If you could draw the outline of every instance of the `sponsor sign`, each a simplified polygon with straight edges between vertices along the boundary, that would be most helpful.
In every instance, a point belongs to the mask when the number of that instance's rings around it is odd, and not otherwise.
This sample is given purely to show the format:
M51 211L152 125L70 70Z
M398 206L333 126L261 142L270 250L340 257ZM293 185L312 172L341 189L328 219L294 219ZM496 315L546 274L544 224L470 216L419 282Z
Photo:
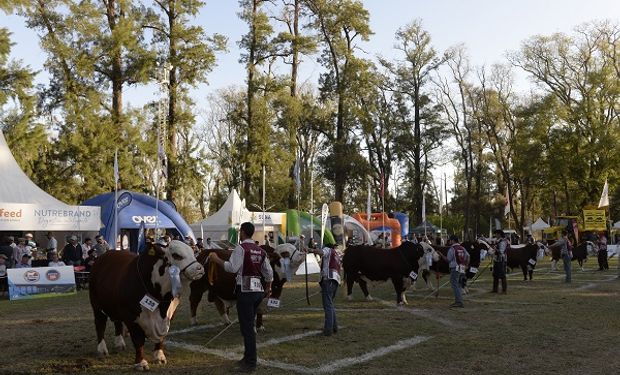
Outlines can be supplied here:
M584 220L584 231L602 231L606 230L606 219L605 210L583 210Z
M8 276L9 296L10 300L48 297L63 294L74 294L76 290L74 270L72 266L64 266L60 267L43 267L29 268L7 269Z
M53 231L98 231L101 225L100 214L100 207L86 206L44 206L33 204L5 203L0 203L0 231L46 230Z

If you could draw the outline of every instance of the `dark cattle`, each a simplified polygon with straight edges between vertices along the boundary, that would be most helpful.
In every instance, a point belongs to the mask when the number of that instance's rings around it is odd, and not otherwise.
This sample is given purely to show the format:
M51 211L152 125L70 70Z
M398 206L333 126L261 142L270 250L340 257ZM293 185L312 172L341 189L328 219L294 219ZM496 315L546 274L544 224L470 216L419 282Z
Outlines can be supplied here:
M216 252L221 259L226 260L230 258L232 250L202 250L197 258L200 263L205 265L207 272L201 279L195 281L190 284L190 303L191 325L197 324L197 310L205 292L208 292L207 300L215 305L225 324L230 324L229 311L236 301L236 297L234 293L236 282L236 275L225 271L214 263L207 263L209 252ZM266 251L269 257L270 263L274 271L274 279L272 283L272 292L270 298L280 299L284 284L288 281L283 263L290 261L290 268L298 267L304 258L302 253L297 251L292 244L277 245L276 249L266 246L262 246ZM258 330L263 328L262 317L267 308L265 299L258 310L256 326Z
M584 264L587 260L588 254L595 254L597 250L596 246L593 242L589 241L585 241L575 246L574 246L572 251L573 255L571 261L577 261L582 271L584 270ZM553 248L551 251L551 269L556 272L557 268L557 264L560 259L561 261L561 249L557 248ZM549 244L551 244L555 241L549 241Z
M350 298L354 281L358 282L367 299L371 298L364 278L374 281L387 281L387 279L391 279L395 289L397 302L400 304L404 302L404 279L408 277L412 271L417 275L419 268L419 259L424 256L424 251L421 245L410 242L403 242L399 247L388 249L381 249L363 245L353 246L346 249L343 259L343 265L345 277L347 285L347 295Z
M166 363L166 358L163 352L163 343L176 309L180 302L179 298L183 288L187 286L188 280L194 280L203 276L205 270L196 260L190 247L179 241L172 241L168 247L152 243L143 254L139 255L126 251L108 251L97 259L91 271L89 291L91 305L94 313L98 344L97 349L100 355L107 355L108 351L104 338L107 319L113 320L115 327L115 346L119 349L125 349L125 344L122 334L123 324L127 327L136 351L135 360L135 370L149 370L148 362L144 358L144 342L147 337L155 341L154 360L160 363ZM180 272L181 285L173 285L173 278L169 272L171 266L176 266Z
M529 274L529 280L532 280L533 275L533 271L539 258L539 254L542 250L542 244L538 243L539 244L512 245L508 251L507 256L507 267L511 269L521 268L525 282Z

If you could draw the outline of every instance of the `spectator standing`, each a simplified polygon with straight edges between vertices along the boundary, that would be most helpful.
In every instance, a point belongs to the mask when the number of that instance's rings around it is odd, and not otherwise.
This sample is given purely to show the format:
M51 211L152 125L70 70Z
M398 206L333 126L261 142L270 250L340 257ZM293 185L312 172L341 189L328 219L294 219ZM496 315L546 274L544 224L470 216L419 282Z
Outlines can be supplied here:
M67 265L62 261L60 260L57 252L51 252L51 259L48 264L49 267L59 267Z
M338 328L334 304L334 300L341 281L340 277L341 263L339 254L337 252L335 243L320 250L309 247L308 252L321 256L321 278L319 283L321 288L322 298L322 302L325 316L323 332L323 336L330 336L338 332Z
M26 239L24 238L20 238L19 237L17 246L14 248L13 253L13 257L16 263L22 260L23 255L27 254L29 256L28 261L29 266L31 264L32 252L32 248L26 244Z
M88 253L93 247L93 243L92 239L87 237L83 242L81 246L82 248L82 258L85 259L88 257Z
M607 256L607 240L605 235L601 234L598 241L598 258L599 270L608 270L609 268L608 260Z
M52 252L56 251L57 253L58 249L58 243L52 232L47 232L46 236L48 240L46 247L46 251L48 260L51 260L51 256Z
M199 251L204 249L205 247L204 243L203 238L197 238L196 246L199 250Z
M85 260L85 270L86 272L90 272L95 261L97 257L94 249L92 249L88 251L87 257Z
M33 234L31 233L27 233L23 236L26 240L26 244L32 248L30 249L36 249L37 245L35 241L33 239Z
M561 255L563 261L565 273L565 283L571 283L571 279L572 267L571 263L572 257L572 245L568 237L568 231L563 229L561 238L556 241L556 242L549 246L549 249L560 249Z
M498 291L499 282L501 281L502 289L502 293L507 293L507 279L506 275L507 259L507 253L510 246L510 241L505 238L505 233L501 230L496 230L494 233L497 241L495 253L493 257L493 286L492 293L497 293Z
M229 261L222 261L215 252L209 253L209 259L224 268L226 272L237 274L236 281L237 311L242 335L244 339L244 356L235 369L240 372L251 372L255 371L257 364L256 335L255 328L256 311L264 297L268 297L271 292L271 284L273 280L273 271L270 265L266 252L255 244L252 238L254 231L254 224L245 221L240 228L240 235L241 243L235 247Z
M1 254L0 252L0 278L6 277L7 275L7 268L8 258L5 254Z
M13 251L13 247L10 246L10 242L8 237L4 237L3 239L2 237L2 242L0 245L0 254L5 256L6 258L6 262L7 268L9 268L13 265L14 265Z
M105 240L102 235L98 234L100 235L95 236L95 240L96 242L93 248L96 252L96 256L98 257L102 255L109 250L110 250L110 246L109 245Z
M69 243L64 246L63 250L62 259L66 265L79 266L82 262L82 250L81 246L78 242L77 236L73 235L69 239Z

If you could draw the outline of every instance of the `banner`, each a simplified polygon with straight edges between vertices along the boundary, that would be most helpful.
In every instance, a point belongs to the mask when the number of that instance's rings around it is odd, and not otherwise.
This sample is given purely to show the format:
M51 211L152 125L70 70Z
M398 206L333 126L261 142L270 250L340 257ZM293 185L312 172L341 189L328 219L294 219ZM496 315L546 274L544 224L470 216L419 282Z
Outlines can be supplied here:
M64 266L60 267L46 267L7 269L8 278L9 294L10 300L50 297L65 294L75 294L76 290L74 270L72 266Z
M606 221L606 217L605 210L583 210L584 220L584 231L605 231L607 228Z
M598 208L608 207L609 206L608 187L608 183L606 179L603 189L599 203Z
M90 206L45 206L34 204L8 203L0 203L0 231L25 231L29 230L36 231L97 231L101 228L100 207Z

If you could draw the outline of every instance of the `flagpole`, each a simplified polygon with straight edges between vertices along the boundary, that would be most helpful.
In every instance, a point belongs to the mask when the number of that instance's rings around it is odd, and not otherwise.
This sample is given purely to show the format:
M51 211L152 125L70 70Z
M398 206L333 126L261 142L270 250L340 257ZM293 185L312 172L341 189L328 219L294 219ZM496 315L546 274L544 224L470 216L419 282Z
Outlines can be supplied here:
M311 227L310 234L310 241L314 248L314 239L313 241L314 233L314 226L313 224L314 220L314 216L313 195L313 171L311 167L309 165L310 173L310 229Z
M266 171L265 167L263 164L262 171L262 214L263 236L267 235L266 234L265 227L265 220L266 212L265 214L266 208L265 206L266 202Z
M386 240L385 221L385 189L384 176L383 171L380 176L381 180L381 187L382 209L382 227L383 241L382 247L385 248L386 246L387 238Z
M367 226L368 244L370 244L370 239L371 241L370 234L370 223L372 211L371 206L371 183L369 179L367 182L368 187L367 208L367 218L366 216Z
M118 223L118 185L119 179L118 156L118 149L116 149L115 152L114 170L115 186L114 214L115 221L114 222L114 250L117 250Z

